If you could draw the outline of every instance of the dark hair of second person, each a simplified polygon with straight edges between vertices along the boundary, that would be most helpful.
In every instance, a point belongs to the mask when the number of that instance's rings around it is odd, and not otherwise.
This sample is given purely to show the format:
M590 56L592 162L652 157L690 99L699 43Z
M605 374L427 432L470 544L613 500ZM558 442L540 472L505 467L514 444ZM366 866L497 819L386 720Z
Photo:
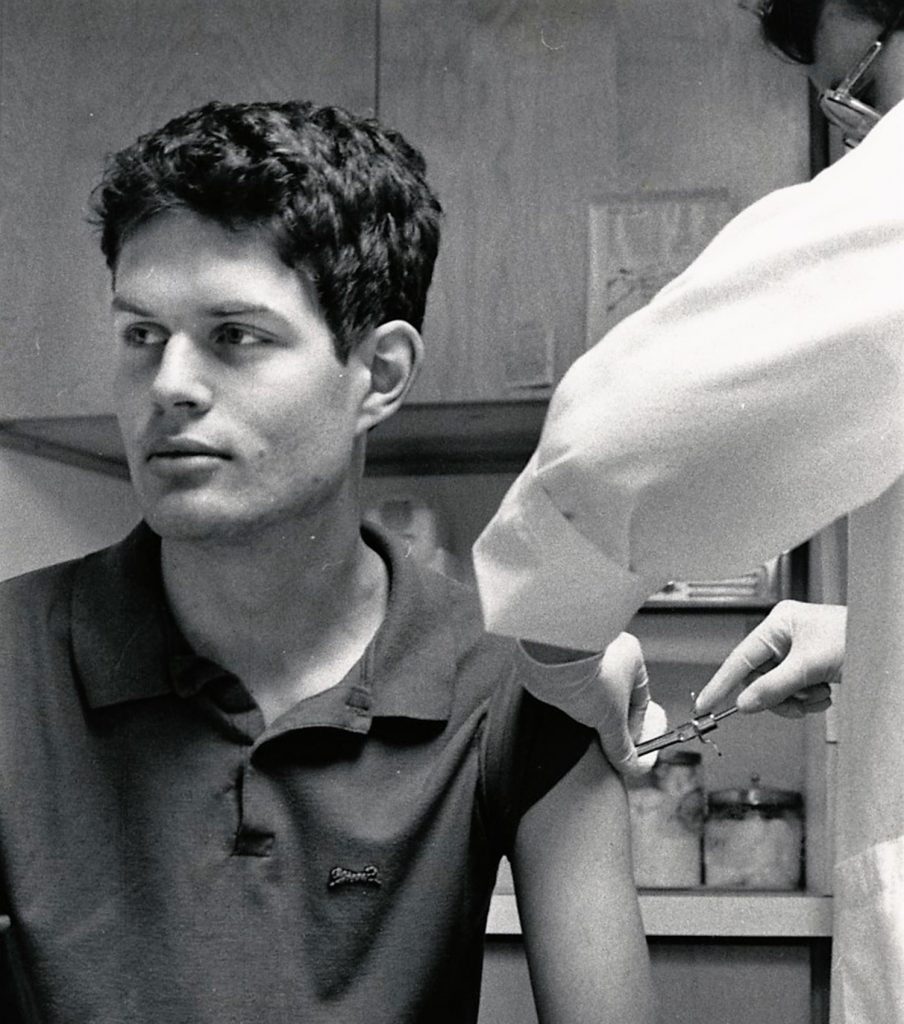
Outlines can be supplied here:
M826 0L767 0L763 7L762 20L763 34L768 43L793 61L803 64L812 64L815 58L813 47L816 31ZM903 10L901 0L842 0L843 4L854 14L870 18L880 26L888 25Z

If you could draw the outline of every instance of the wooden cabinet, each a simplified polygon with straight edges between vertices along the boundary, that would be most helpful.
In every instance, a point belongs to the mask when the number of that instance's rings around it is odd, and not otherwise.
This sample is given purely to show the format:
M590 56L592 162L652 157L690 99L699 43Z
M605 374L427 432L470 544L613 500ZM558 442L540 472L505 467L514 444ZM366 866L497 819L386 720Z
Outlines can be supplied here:
M445 210L444 240L425 331L428 364L414 396L423 402L535 397L544 394L581 347L584 294L584 211L587 194L614 187L618 120L615 86L617 38L613 5L599 0L446 4L443 0L389 0L382 4L380 112L421 147Z
M100 173L104 155L190 107L214 99L229 101L296 97L342 104L361 111L374 110L377 0L193 0L153 0L0 0L0 189L2 193L0 229L0 350L3 362L0 390L0 419L108 413L108 279L96 241L84 218L87 198Z
M589 210L603 199L720 190L729 213L777 186L802 179L809 173L806 87L800 73L776 60L758 40L755 18L717 0L478 0L200 0L189 5L177 0L0 0L0 185L1 195L0 334L4 371L0 388L0 420L108 413L107 276L83 212L104 155L184 109L210 99L305 97L377 113L423 149L448 216L426 327L429 362L411 398L421 404L540 401L598 330L587 318Z
M425 331L429 363L413 395L420 402L524 400L543 396L594 335L595 324L587 324L589 207L602 198L718 190L726 196L729 211L738 210L769 190L809 177L806 82L798 70L778 62L759 40L756 18L721 0L646 0L473 0L452 5L443 0L382 0L379 113L422 148L446 211L445 236Z

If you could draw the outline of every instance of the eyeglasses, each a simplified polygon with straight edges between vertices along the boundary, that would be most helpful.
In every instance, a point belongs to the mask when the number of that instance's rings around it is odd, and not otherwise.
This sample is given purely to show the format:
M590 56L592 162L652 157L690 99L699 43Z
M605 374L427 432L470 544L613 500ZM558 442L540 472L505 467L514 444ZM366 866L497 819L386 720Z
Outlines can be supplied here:
M819 101L822 112L830 123L840 128L847 146L852 147L862 141L882 116L871 106L853 95L892 34L904 24L904 5L836 88L826 89L820 96ZM823 4L809 0L738 0L740 6L753 11L761 20L764 35L768 42L791 60L803 64L812 64L814 60L813 41Z
M812 44L821 6L816 0L738 0L739 6L752 12L761 22L763 36L771 48L795 63L808 64L813 62Z
M852 147L861 142L880 119L882 115L872 107L853 95L862 82L868 70L878 57L890 36L904 23L904 6L897 14L838 85L823 92L819 99L820 109L830 124L837 126L842 132L846 146Z

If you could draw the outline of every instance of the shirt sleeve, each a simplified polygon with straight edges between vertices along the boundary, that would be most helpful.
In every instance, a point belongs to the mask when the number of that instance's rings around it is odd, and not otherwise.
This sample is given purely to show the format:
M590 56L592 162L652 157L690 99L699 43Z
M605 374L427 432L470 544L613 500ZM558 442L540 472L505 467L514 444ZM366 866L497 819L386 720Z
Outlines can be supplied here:
M524 686L523 672L526 658L514 651L504 678L491 697L481 743L482 798L485 820L500 853L510 855L519 822L526 812L549 792L575 766L594 740L594 733L590 727L581 724L566 712L533 697Z
M475 546L474 561L485 621L493 632L599 651L616 636L645 598L669 579L718 578L745 572L876 497L904 471L904 355L904 104L897 105L858 148L808 183L775 192L734 218L689 268L642 309L622 322L571 367L552 397L538 449Z

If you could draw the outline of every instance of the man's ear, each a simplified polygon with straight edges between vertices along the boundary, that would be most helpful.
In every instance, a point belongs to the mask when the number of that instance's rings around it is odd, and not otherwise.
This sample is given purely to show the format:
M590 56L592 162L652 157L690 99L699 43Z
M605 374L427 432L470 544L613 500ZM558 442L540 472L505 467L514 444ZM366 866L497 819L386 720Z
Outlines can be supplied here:
M394 320L377 326L356 348L355 355L370 371L370 387L360 406L359 425L365 430L391 416L403 402L419 371L423 356L423 341L418 331L406 321Z

